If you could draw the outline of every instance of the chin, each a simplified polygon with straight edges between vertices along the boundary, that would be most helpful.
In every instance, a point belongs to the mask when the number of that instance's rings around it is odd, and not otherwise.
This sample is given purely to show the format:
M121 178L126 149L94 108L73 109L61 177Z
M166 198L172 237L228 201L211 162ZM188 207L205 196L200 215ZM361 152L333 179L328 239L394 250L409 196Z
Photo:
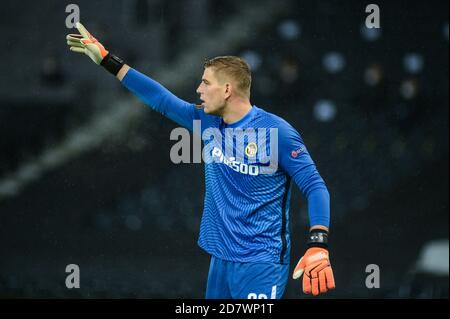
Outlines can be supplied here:
M222 108L213 107L204 105L203 107L204 113L208 114L209 115L221 116L222 114Z
M209 114L214 115L215 111L214 113L214 110L209 107L205 105L203 105L203 109L205 113Z

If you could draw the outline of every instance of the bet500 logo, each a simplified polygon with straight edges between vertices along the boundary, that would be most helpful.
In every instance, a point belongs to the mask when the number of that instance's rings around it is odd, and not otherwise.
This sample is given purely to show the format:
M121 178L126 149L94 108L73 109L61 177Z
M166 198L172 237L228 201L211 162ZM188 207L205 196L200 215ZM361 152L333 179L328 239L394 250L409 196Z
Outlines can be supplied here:
M233 170L242 174L250 175L253 176L257 176L259 173L259 167L255 165L250 165L236 161L234 157L230 157L229 159L223 154L222 150L216 147L214 147L212 151L212 155L216 162L222 163L228 166L233 169Z

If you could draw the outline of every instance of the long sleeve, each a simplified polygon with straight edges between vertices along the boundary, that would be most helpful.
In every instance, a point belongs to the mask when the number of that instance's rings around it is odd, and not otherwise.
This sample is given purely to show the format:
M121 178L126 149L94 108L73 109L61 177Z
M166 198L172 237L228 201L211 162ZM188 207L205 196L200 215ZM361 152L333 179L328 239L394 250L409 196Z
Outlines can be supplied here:
M131 67L121 82L123 85L143 101L143 103L182 126L192 131L193 127L193 120L200 119L204 114L203 110L198 108L194 104L184 101L176 96L159 83L147 76L133 69Z
M328 190L313 161L300 135L296 130L287 124L279 128L279 142L280 165L292 178L306 197L308 201L309 220L311 225L321 225L329 227L330 219L330 198Z

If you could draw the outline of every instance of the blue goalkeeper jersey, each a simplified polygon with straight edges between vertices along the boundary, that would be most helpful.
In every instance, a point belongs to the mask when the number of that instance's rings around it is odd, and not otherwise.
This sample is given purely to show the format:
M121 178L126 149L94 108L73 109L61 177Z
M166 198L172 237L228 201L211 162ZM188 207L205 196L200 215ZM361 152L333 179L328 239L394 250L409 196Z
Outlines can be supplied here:
M329 193L299 133L283 119L254 105L241 120L232 124L225 123L222 118L204 113L203 109L180 99L155 81L131 68L122 81L123 85L140 98L147 105L191 131L198 127L204 144L205 176L205 190L204 207L198 243L200 247L213 256L229 261L242 262L253 262L288 263L290 254L289 211L292 179L308 199L310 225L318 225L329 226Z

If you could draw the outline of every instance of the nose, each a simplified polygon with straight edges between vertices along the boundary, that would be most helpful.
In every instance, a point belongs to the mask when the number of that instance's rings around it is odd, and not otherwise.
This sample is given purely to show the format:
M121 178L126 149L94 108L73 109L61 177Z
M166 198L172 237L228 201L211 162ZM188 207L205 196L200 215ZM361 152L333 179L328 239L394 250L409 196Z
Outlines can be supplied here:
M203 92L203 82L201 82L198 87L196 91L197 93L197 94L201 95Z

